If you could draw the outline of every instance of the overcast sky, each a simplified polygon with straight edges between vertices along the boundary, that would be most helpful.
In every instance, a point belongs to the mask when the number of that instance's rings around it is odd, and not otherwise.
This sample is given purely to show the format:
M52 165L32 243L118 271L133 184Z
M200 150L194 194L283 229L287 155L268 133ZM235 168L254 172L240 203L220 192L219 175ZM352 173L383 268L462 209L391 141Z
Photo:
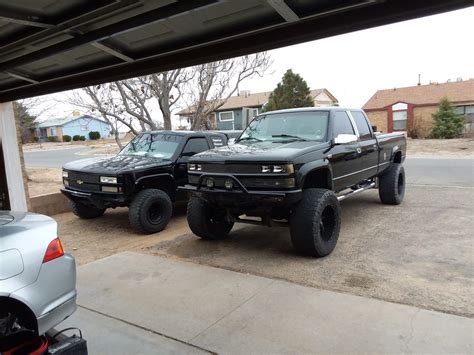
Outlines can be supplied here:
M423 85L430 81L445 82L449 79L454 80L459 77L465 79L474 78L474 48L473 44L474 26L474 7L466 9L351 33L270 51L273 61L273 65L268 74L262 78L251 79L243 82L240 88L256 92L273 90L285 71L290 68L304 78L312 89L327 88L339 101L341 106L360 107L379 89L417 85L419 73ZM72 108L65 105L56 105L56 109L47 116L64 116L71 112ZM60 99L63 94L57 94L52 96Z

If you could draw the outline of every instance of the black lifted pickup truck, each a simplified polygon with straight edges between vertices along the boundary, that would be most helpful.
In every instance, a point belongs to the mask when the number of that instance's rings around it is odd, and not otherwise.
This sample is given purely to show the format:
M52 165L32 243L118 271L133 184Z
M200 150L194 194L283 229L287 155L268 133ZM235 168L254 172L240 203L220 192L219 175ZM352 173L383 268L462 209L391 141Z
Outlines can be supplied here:
M72 162L65 165L62 172L64 187L61 191L71 200L72 209L75 214L82 218L93 218L101 216L107 208L111 208L129 206L129 222L133 228L144 233L152 233L160 231L165 228L172 214L172 202L180 197L177 193L177 187L187 183L187 163L189 158L195 154L213 148L226 145L228 138L226 134L218 132L157 131L143 133L135 137L116 157L86 159Z
M289 223L292 243L299 252L313 256L325 256L331 253L335 247L338 239L341 215L339 201L349 196L370 188L378 188L381 201L387 204L400 204L404 196L405 182L403 163L406 151L406 140L404 134L374 134L363 110L333 107L292 109L270 112L259 115L252 121L233 145L214 149L193 156L188 163L189 183L181 189L194 193L188 204L187 219L192 232L203 239L221 239L227 236L235 222L256 223L271 226Z

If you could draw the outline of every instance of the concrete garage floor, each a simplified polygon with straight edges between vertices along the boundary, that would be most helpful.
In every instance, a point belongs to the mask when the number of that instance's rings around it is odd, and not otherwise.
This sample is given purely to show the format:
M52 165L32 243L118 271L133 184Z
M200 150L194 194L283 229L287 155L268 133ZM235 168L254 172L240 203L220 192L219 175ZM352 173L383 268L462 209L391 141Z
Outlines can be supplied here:
M124 354L129 353L197 353L201 351L211 353L280 353L291 354L314 353L348 353L352 352L375 353L471 353L473 349L472 333L474 324L472 319L361 297L301 286L291 283L158 257L125 252L80 267L78 282L80 310L62 325L82 328L92 353Z

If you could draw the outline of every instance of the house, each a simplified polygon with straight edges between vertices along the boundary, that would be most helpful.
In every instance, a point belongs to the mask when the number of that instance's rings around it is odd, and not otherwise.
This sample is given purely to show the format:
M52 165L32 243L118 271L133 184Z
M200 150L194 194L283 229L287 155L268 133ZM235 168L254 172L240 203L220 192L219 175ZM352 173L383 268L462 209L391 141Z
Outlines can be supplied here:
M95 131L99 132L102 138L106 138L110 136L110 127L106 122L89 115L81 115L75 110L72 115L65 118L55 119L45 121L38 124L36 129L35 136L43 141L52 140L62 142L64 135L69 135L71 138L77 135L83 136L87 139L89 139L89 132Z
M456 113L460 115L465 115L466 119L466 134L472 133L472 123L474 116L474 79L463 81L459 78L458 81L443 83L431 83L427 85L421 85L409 87L380 90L375 93L363 107L368 116L371 123L377 130L382 132L405 131L412 137L428 137L431 131L433 124L433 119L432 114L437 111L440 100L445 96L456 108Z
M267 103L271 92L251 93L247 90L243 90L236 96L232 96L227 100L225 104L220 107L211 115L210 119L215 125L216 129L221 130L243 130L251 120L262 111L263 106ZM334 106L338 104L338 101L327 89L323 88L310 91L314 101L314 106L318 107L325 106ZM189 123L192 119L193 113L193 108L187 108L178 113L180 121L185 118Z

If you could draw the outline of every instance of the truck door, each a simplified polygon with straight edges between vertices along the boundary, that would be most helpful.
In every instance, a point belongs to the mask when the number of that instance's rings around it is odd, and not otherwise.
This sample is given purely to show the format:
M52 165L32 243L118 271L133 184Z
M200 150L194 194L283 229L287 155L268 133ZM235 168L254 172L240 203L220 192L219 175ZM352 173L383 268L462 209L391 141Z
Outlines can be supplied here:
M190 157L196 154L204 151L209 150L209 145L205 137L194 137L189 139L184 147L180 157L178 161L177 171L175 176L178 186L185 185L187 182L187 164Z
M334 190L339 191L358 183L354 173L359 170L358 161L359 156L357 151L358 145L356 138L353 142L342 144L334 145L328 153L328 157L331 163L332 167ZM357 135L352 123L347 113L343 110L334 112L332 123L332 134L335 139L339 134L351 135Z
M378 149L377 142L366 117L363 112L354 110L350 112L358 131L359 138L358 147L358 153L359 155L358 164L360 172L356 176L359 182L377 175L378 163Z

